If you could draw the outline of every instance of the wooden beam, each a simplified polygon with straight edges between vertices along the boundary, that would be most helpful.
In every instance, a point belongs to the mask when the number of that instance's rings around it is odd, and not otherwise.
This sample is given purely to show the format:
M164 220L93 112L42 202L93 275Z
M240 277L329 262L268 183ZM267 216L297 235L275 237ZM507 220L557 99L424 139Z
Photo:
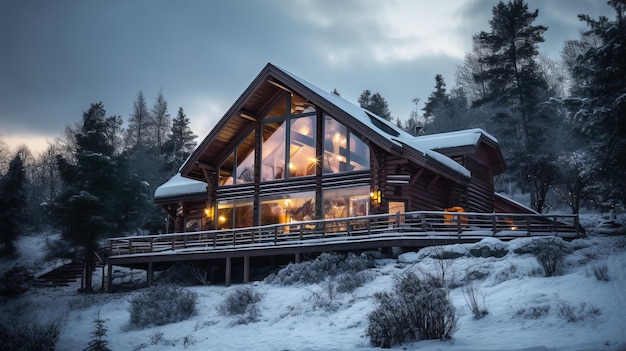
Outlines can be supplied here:
M249 283L250 267L250 256L244 256L243 278L243 283Z
M415 184L422 174L424 170L424 168L420 168L420 170L415 174L411 180L410 179L409 185L412 186Z
M440 176L438 175L436 175L435 178L432 179L427 186L427 189L430 190L431 190L431 189L434 185L440 178Z
M108 262L107 267L107 292L111 293L112 291L112 266L110 262Z
M231 261L231 257L226 257L225 260L226 260L225 269L225 284L227 287L230 286L231 282L231 272L232 268L231 266L232 262Z
M150 261L148 263L147 275L146 279L147 285L147 287L150 287L152 285L153 275L153 263L154 262Z

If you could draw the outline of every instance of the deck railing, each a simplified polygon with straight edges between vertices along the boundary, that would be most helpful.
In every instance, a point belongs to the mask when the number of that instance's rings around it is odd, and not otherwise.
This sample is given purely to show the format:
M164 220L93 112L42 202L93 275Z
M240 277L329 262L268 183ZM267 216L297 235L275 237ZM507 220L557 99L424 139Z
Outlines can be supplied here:
M342 240L358 240L382 238L393 236L411 237L463 239L474 238L478 241L485 237L496 237L504 239L527 236L554 235L572 238L578 236L581 231L577 215L555 215L457 212L418 211L391 215L385 214L333 219L305 221L254 227L168 234L111 238L107 244L110 256L145 254L177 250L194 251L229 250L250 247L301 245L307 243L321 243Z

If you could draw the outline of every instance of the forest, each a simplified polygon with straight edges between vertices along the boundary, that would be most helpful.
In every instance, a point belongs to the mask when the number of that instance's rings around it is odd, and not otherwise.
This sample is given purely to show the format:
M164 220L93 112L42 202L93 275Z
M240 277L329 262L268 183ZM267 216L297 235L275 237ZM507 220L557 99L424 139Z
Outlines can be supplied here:
M442 75L434 73L434 89L421 109L417 108L420 98L411 101L416 107L408 119L394 118L384 97L366 88L357 101L362 107L393 122L415 135L431 134L480 127L497 138L507 164L507 171L497 179L496 190L505 193L520 191L529 195L529 205L540 213L564 209L576 213L585 206L623 211L626 193L626 65L626 39L625 0L612 0L607 3L614 11L614 17L592 18L584 13L578 16L587 28L577 39L563 43L560 59L551 59L539 52L538 47L549 28L534 24L540 10L530 10L524 0L512 0L494 5L488 30L472 35L473 46L456 70L453 87L448 88ZM122 233L157 233L165 230L164 216L152 200L155 189L173 175L196 146L198 137L189 129L190 122L182 107L172 119L163 91L159 92L151 108L140 90L126 122L120 115L107 116L103 102L89 103L80 120L71 125L40 154L34 155L25 144L12 151L0 136L0 249L10 255L14 239L21 234L52 227L61 229L65 237L76 246L88 249L98 239Z

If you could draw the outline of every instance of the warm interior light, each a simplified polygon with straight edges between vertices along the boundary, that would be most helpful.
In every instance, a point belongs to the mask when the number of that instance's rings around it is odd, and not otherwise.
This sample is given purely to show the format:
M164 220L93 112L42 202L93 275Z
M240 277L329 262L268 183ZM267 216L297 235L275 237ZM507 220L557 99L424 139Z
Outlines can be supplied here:
M222 223L226 221L226 218L222 215L218 217L219 222Z
M511 230L517 230L517 226L513 226L512 225Z

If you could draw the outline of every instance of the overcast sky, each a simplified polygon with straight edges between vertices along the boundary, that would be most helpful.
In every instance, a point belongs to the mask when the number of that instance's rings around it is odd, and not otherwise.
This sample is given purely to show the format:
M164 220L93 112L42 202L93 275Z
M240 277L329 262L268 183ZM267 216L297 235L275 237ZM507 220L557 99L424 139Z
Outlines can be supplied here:
M442 73L449 89L454 85L454 72L471 46L471 37L481 31L487 31L496 0L437 1L303 0L167 1L163 0L101 1L71 0L66 1L0 0L0 136L12 146L26 142L35 153L41 151L49 140L61 135L65 126L79 121L91 103L102 101L109 115L120 115L127 121L139 90L143 91L150 109L162 88L172 118L181 106L191 120L192 130L203 138L269 61L328 91L336 88L344 98L355 103L363 89L378 92L387 100L393 117L405 120L415 108L411 101L417 96L424 102L434 89L434 75ZM577 19L577 14L586 13L596 18L600 15L614 16L605 0L528 0L529 10L539 9L538 23L549 27L539 51L558 58L565 40L577 38L586 25Z

